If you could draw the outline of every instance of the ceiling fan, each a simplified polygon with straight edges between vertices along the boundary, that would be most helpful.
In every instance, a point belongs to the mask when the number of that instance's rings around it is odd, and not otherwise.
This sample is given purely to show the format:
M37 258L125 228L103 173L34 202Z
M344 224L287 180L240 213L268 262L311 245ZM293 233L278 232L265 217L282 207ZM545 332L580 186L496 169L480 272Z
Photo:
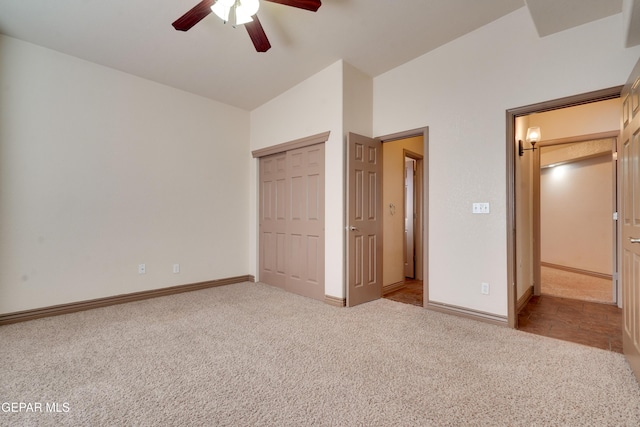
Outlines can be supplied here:
M271 46L262 26L256 14L259 6L259 0L203 0L174 22L172 24L176 30L187 31L213 11L217 15L225 22L231 22L234 27L238 25L244 25L255 47L256 51L261 52L266 52ZM321 0L263 0L307 10L314 12L318 10L321 5Z

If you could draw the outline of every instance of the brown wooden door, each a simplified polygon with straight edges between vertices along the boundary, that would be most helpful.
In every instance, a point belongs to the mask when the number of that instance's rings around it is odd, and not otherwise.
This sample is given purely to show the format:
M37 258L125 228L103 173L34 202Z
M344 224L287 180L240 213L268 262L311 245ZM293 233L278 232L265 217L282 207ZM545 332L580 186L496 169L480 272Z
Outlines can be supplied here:
M286 289L292 292L317 299L324 299L324 143L287 152L288 161L287 174L287 181L289 185L289 199L287 233L287 256Z
M347 143L347 260L347 306L353 306L380 298L382 293L382 209L382 166L381 141L373 139L349 132Z
M260 159L260 195L259 218L259 279L265 283L284 288L286 281L286 258L285 243L286 243L288 194L286 177L287 173L286 164L286 153L281 153L268 156Z
M621 147L620 151L622 165L621 178L622 182L621 195L622 217L622 269L623 327L623 351L638 380L640 380L640 98L640 61L639 61L622 92L623 110Z

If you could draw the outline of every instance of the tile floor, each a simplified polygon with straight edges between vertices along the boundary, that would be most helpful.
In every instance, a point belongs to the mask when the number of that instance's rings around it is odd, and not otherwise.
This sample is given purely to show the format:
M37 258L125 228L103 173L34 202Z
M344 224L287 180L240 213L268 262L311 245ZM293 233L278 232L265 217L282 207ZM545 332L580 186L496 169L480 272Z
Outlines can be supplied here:
M603 349L622 353L622 310L615 305L598 303L544 295L532 297L528 303L521 311L518 316L519 330L531 333L568 341ZM404 303L423 306L423 281L407 280L403 288L385 295L384 298Z
M533 296L518 315L518 329L523 331L582 344L603 349L622 353L622 310L615 305L597 303L543 295L541 296Z

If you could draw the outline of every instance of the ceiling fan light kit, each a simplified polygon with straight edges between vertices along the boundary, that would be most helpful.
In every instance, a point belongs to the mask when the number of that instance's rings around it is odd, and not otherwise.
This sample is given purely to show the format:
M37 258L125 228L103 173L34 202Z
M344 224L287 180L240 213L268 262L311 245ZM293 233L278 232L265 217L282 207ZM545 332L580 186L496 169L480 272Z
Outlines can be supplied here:
M171 24L175 29L181 31L187 31L212 12L225 22L231 22L233 26L244 25L255 47L258 52L266 52L271 46L256 14L260 5L258 0L203 0ZM263 0L292 7L308 10L314 12L318 10L321 5L321 0Z
M256 14L259 8L259 0L218 0L210 9L221 19L226 23L231 21L233 26L241 25L253 21L252 16Z

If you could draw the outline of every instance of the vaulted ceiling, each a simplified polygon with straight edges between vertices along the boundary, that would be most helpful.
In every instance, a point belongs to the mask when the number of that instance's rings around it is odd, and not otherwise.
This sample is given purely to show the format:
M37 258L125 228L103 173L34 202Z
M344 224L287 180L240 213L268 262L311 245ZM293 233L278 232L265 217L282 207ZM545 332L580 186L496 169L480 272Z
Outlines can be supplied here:
M256 52L244 28L235 28L211 14L187 32L175 31L171 24L200 0L157 0L153 2L124 0L0 0L0 33L248 110L253 109L340 59L344 60L372 77L377 76L520 8L528 7L537 31L541 37L611 15L621 13L623 8L640 0L385 0L323 0L320 9L315 13L262 0L258 15L272 46L266 54Z

